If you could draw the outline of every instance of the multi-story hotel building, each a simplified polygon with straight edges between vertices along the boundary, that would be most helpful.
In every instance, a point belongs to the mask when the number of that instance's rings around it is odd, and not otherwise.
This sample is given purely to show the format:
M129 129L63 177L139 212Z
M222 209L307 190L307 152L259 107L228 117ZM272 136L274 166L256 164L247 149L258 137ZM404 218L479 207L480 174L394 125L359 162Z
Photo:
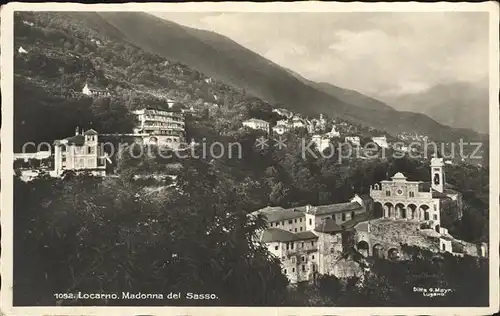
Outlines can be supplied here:
M152 109L142 109L132 112L136 117L136 128L134 128L134 134L142 136L143 142L145 144L152 144L174 148L179 148L180 145L185 142L185 121L183 113Z

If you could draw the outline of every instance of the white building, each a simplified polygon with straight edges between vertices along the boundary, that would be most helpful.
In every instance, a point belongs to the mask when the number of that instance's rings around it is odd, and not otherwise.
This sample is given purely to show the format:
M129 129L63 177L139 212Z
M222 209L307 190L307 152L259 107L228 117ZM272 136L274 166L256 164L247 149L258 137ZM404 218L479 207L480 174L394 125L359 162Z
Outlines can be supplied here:
M32 159L41 160L50 158L51 154L51 153L50 149L49 151L40 151L33 153L14 153L14 160L23 160L26 162Z
M315 144L319 151L319 152L323 152L325 149L330 147L330 138L322 135L313 135L312 138L312 140Z
M185 141L185 122L184 115L180 113L168 111L152 109L142 109L132 112L136 117L136 126L134 129L134 134L142 137L144 144L149 144L168 147L175 149L179 148Z
M247 120L242 123L244 125L242 126L248 127L252 129L258 130L262 130L266 132L266 133L269 132L269 126L270 126L269 122L260 119L252 118L248 120Z
M98 144L98 134L95 130L91 129L80 134L78 128L77 128L74 136L59 140L54 141L54 169L52 173L53 176L61 176L64 171L69 170L77 172L87 172L97 176L104 176L106 173L106 169L107 163L111 161Z
M23 54L27 54L28 53L21 45L18 50L18 53Z
M372 137L372 141L382 148L389 148L389 147L386 136L381 136L379 137Z
M293 128L305 128L306 126L306 125L303 119L297 116L293 117L290 123L292 129Z
M90 96L110 96L111 94L110 92L107 88L105 89L100 88L95 86L90 85L87 83L86 83L82 90L82 93L87 95Z
M349 142L355 146L360 147L361 145L359 136L346 136L345 138L345 142Z
M284 117L289 118L293 117L294 113L286 109L278 108L276 108L271 111L275 113L276 113Z

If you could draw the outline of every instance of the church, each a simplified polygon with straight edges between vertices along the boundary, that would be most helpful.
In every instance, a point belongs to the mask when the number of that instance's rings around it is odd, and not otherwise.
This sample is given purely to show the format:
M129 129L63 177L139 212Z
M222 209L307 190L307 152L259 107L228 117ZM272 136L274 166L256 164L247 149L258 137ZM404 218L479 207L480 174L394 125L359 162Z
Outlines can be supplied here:
M408 181L406 177L401 173L396 173L390 180L382 181L378 184L373 185L370 189L370 196L373 200L374 217L396 219L421 222L425 224L439 232L441 225L441 217L445 209L452 208L458 210L455 212L459 218L462 213L462 197L460 193L448 188L445 181L444 159L435 157L431 159L430 170L431 183L419 181Z

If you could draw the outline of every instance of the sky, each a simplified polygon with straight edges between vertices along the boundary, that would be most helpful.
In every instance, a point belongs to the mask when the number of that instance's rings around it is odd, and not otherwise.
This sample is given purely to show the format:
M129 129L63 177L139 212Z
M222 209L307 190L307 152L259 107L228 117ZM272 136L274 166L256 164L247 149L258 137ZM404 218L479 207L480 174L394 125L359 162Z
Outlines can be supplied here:
M258 13L234 12L228 13L212 12L200 13L156 12L155 15L182 25L216 32L226 36L272 61L296 72L308 79L320 82L326 82L376 96L391 96L409 93L418 93L438 84L444 84L458 81L487 82L488 70L488 14L480 12L400 12L390 13L356 12L300 13Z

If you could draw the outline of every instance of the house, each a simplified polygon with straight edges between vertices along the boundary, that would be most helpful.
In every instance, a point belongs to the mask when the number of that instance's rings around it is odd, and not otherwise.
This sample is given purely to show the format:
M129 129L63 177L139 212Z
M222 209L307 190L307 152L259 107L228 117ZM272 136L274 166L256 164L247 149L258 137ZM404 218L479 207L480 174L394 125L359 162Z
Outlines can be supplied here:
M357 136L346 136L345 138L345 142L348 142L357 147L359 147L361 146L360 142L360 138Z
M167 103L169 109L170 108L177 102L175 100L171 99L167 99Z
M280 124L278 124L272 128L274 134L282 135L288 131L289 131L289 129L288 125Z
M109 96L111 95L110 91L106 88L107 89L104 89L90 85L87 82L82 90L82 93L87 95L90 96Z
M242 126L248 127L252 129L258 130L262 130L266 132L269 132L269 126L270 126L269 122L260 119L252 118L248 120L247 120L242 123L244 125Z
M306 126L306 125L303 119L298 116L296 116L292 118L290 124L292 129L293 128L305 128Z
M381 136L379 137L372 137L372 141L382 148L389 148L389 147L386 136Z
M111 161L107 155L98 144L98 133L92 129L79 133L79 129L76 127L75 135L61 140L56 140L54 143L54 169L51 174L54 176L61 176L64 171L87 172L96 176L105 176L107 163L111 163Z

